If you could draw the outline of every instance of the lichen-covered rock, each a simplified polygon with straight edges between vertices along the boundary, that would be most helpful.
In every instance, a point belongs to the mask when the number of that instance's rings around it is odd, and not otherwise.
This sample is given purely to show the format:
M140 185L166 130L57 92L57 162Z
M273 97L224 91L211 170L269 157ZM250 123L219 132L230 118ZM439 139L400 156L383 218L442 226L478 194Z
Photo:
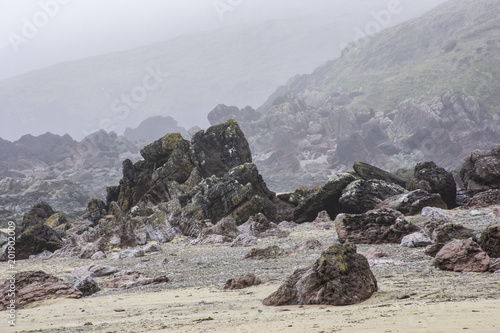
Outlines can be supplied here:
M81 292L82 292L83 296L88 296L93 294L99 291L101 289L100 288L97 282L92 276L88 275L83 278L77 281L74 285L75 288Z
M403 237L418 230L418 227L405 219L403 214L395 210L389 209L380 209L376 210L372 210L362 214L339 214L335 220L335 225L339 240L342 243L376 244L385 243L400 243Z
M69 228L68 220L67 216L61 213L56 213L52 215L51 215L43 224L50 227L50 228L57 229L55 228L64 230Z
M319 191L315 192L300 202L293 212L293 221L298 223L314 221L320 211L326 211L331 218L333 218L339 214L341 209L338 201L341 196L343 191L349 184L355 180L355 176L345 173L334 175L334 178L321 187Z
M62 297L69 298L80 298L84 295L71 285L58 278L40 271L28 271L16 273L14 276L16 293L15 298L11 298L8 296L11 284L11 280L7 279L0 287L0 311L6 310L11 300L15 300L15 308L16 310L24 308L28 305L35 302Z
M37 224L26 229L16 241L15 248L16 260L28 259L31 255L35 255L41 253L46 250L54 252L63 246L63 241L53 229L45 225ZM7 248L5 253L0 257L0 261L7 261Z
M464 227L464 226L452 223L450 220L442 219L433 219L425 224L422 230L433 242L438 243L446 243L454 239L465 239L474 236L474 230Z
M321 257L309 268L296 270L278 290L263 300L263 304L268 306L320 304L341 306L359 303L368 299L377 291L377 282L369 266L367 259L357 252L356 246L352 244L345 245L334 245L322 253Z
M42 224L51 216L56 213L49 204L45 202L41 202L32 207L29 213L25 214L23 218L23 224L25 228L36 225Z
M479 192L486 191L490 189L500 189L500 146L490 151L478 150L473 151L464 161L460 174L462 180L466 189L471 196Z
M483 230L479 239L478 242L481 247L490 257L495 258L500 258L500 224L492 225L488 226L485 230Z
M443 168L439 167L433 162L420 162L415 166L414 173L414 178L407 182L407 189L411 191L412 190L421 189L431 193L438 193L446 204L449 210L457 206L456 201L456 193L457 195L456 184L453 175Z
M260 285L262 282L260 278L256 277L253 273L251 273L243 275L236 279L229 279L226 283L223 289L232 290L242 289L256 285Z
M435 207L444 209L448 208L446 204L441 198L439 194L432 193L432 194L420 189L415 190L390 197L379 203L375 208L377 209L388 208L396 210L406 215L415 215L420 214L423 208L428 207Z
M88 202L87 206L82 216L82 219L87 219L93 223L95 225L97 225L99 220L106 215L107 215L107 208L105 203L101 200L94 198L90 198Z
M485 272L490 270L493 266L489 257L481 248L478 244L470 239L463 240L455 240L442 247L435 257L436 264L440 269L457 272Z
M345 213L358 214L366 212L373 209L384 200L390 197L404 193L405 189L398 185L380 180L357 180L349 184L343 191L342 195L339 199L339 203L341 204L341 210Z
M229 118L225 123L213 126L205 131L201 131L195 134L191 140L196 160L198 161L201 174L204 177L209 177L213 175L220 177L224 176L229 170L239 165L252 162L251 152L247 141L237 122Z
M380 180L384 181L388 183L393 183L402 187L406 187L406 181L402 178L398 176L388 172L366 163L360 162L356 162L352 165L354 170L363 180Z

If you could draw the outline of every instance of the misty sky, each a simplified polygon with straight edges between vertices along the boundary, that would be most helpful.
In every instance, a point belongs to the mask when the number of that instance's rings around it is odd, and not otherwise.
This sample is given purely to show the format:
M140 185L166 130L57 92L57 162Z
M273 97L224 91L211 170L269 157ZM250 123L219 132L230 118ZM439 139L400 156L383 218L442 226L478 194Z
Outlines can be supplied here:
M398 14L392 16L390 25L394 25L429 10L445 0L231 0L0 0L0 80L59 63L138 47L199 31L220 29L225 27L256 21L302 17L325 17L341 24L348 42L355 38L356 27L363 29L365 23L374 22L373 12L398 7ZM17 133L17 137L26 133Z

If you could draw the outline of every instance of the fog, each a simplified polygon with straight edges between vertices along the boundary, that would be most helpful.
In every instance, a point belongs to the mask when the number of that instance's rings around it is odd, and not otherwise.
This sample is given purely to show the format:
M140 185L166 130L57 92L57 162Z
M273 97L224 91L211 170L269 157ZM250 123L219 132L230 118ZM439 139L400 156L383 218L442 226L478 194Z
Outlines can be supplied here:
M60 63L143 46L200 31L215 30L230 26L238 26L244 23L282 19L307 18L314 20L331 20L339 23L345 40L325 41L336 45L343 45L358 37L356 27L365 27L365 23L374 20L373 12L398 8L398 15L393 15L387 25L394 25L428 11L443 1L429 0L420 1L402 0L311 0L149 0L145 1L131 0L42 0L38 1L20 0L1 0L0 5L0 80L9 78ZM0 137L15 139L26 133L16 130L15 134L11 131L7 136L0 133ZM44 133L44 128L34 130L30 127L29 132ZM339 52L332 52L330 59L336 57ZM311 69L322 64L313 63ZM10 108L9 112L17 112ZM7 111L0 109L2 113Z

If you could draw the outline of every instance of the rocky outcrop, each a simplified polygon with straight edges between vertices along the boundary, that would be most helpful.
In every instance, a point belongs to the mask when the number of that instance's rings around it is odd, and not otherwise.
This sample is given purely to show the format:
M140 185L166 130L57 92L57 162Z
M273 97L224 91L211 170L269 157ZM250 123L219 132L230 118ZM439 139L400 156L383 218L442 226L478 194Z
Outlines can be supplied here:
M360 254L356 253L356 245L350 244L346 245L334 245L324 251L319 259L310 267L295 271L278 290L263 300L263 304L269 306L322 304L339 306L344 305L357 304L370 298L377 289L377 282L369 266L367 259Z
M338 215L334 222L340 243L376 244L385 243L400 243L403 237L418 230L418 227L406 220L400 212L390 209L382 209L378 210L372 210L362 214L342 214Z
M447 207L446 203L444 203L439 194L431 194L423 190L418 189L413 191L412 191L390 197L376 205L376 209L388 208L396 210L406 215L413 215L420 214L422 210L426 207L435 207L439 208L446 209Z
M319 212L326 211L331 218L337 216L341 211L340 205L338 201L342 195L343 191L349 184L355 180L355 177L349 174L342 173L335 176L329 182L324 185L317 191L309 195L299 202L293 213L293 221L298 223L307 222L312 222L317 216Z
M87 206L84 212L83 211L82 219L87 219L93 223L95 225L97 225L100 219L106 215L107 215L107 207L105 203L101 200L93 198L90 198L88 202Z
M40 271L27 271L14 274L14 279L5 281L0 287L0 311L7 310L11 300L15 301L15 310L21 309L35 302L62 297L69 298L80 298L84 295L71 285L58 278ZM14 299L8 296L11 285L11 281L15 286L16 293Z
M32 226L43 224L47 219L55 213L55 212L49 204L45 202L41 202L32 207L29 213L25 214L23 220L23 224L25 228Z
M28 259L31 255L35 255L47 251L53 252L59 249L63 246L63 241L53 229L45 225L35 225L26 229L16 241L15 250L16 260ZM7 248L4 253L0 258L0 261L7 261Z
M467 202L466 206L471 208L475 208L486 207L493 205L500 205L500 189L490 189L492 190L487 190L483 192L480 192L476 194Z
M444 169L439 167L433 162L420 162L415 166L414 173L414 178L407 182L407 188L409 191L419 189L424 190L430 193L438 193L449 209L451 209L457 206L456 201L457 190L454 178L452 174Z
M466 158L464 160L460 175L466 189L470 195L474 195L474 194L492 189L500 189L500 146L490 151L482 150L475 150Z
M388 183L393 183L400 186L404 188L406 187L406 180L398 176L366 163L360 162L358 161L353 164L353 169L362 179L367 180L380 180L384 181Z
M478 242L481 247L490 257L495 258L500 258L500 224L495 225L491 225L481 232L481 235Z
M461 225L455 224L448 220L444 219L431 219L431 221L427 222L422 229L425 234L434 242L443 244L448 242L454 239L465 239L474 236L474 231Z
M373 209L384 200L390 197L404 193L405 189L398 185L380 180L356 180L348 185L343 191L342 195L338 201L340 203L342 212L354 214L358 214L366 212Z
M262 282L260 278L256 277L253 273L251 273L243 275L236 279L229 279L226 283L224 287L224 289L229 290L233 290L242 289L256 285L260 285Z
M457 272L485 272L490 270L493 266L489 257L481 248L478 244L470 239L463 240L455 240L442 247L440 251L436 254L435 259L436 264L440 269Z

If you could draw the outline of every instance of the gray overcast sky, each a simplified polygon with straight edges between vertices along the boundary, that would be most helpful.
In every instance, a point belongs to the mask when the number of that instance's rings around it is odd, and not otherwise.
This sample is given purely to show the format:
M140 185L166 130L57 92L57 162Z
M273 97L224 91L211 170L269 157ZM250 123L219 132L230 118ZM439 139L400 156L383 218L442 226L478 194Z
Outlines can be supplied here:
M5 78L61 62L142 46L200 30L214 29L249 21L317 15L331 15L332 19L345 18L348 25L349 17L370 17L370 9L385 9L392 2L397 1L405 9L405 13L396 17L393 23L423 12L444 1L436 0L423 0L419 1L403 0L212 0L0 0L0 79ZM29 29L29 24L38 23L39 27L35 27L35 31Z

